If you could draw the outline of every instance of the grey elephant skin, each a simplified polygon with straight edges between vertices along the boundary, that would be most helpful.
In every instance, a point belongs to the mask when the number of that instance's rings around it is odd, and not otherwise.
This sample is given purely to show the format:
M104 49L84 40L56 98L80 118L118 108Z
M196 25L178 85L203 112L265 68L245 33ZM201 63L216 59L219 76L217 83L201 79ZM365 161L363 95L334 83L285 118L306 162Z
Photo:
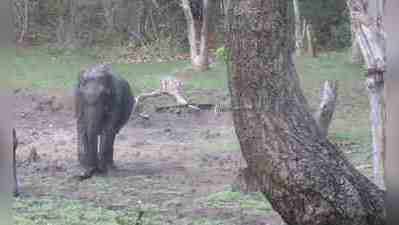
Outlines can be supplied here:
M18 186L16 170L16 150L18 146L18 140L17 138L15 129L12 130L13 140L13 181L13 194L14 196L18 196L19 195Z
M77 120L78 150L78 157L80 165L85 169L84 176L88 177L92 176L95 172L103 173L114 167L114 149L113 147L116 136L121 129L128 121L135 103L135 99L132 93L129 83L122 77L112 72L110 66L101 64L92 67L80 73L75 91L76 114Z

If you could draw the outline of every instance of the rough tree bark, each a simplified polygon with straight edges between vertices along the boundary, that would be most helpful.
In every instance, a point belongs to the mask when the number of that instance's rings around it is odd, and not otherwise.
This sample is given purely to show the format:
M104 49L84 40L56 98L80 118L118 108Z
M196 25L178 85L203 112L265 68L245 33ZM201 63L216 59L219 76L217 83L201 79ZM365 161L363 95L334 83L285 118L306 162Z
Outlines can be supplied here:
M326 81L323 86L321 94L321 99L320 104L313 116L315 120L319 130L321 138L327 138L329 127L331 123L335 109L337 98L338 81ZM255 178L250 171L248 167L239 170L237 176L232 185L234 190L239 190L244 193L251 192L256 192L260 190L259 185Z
M332 224L347 225L386 224L384 192L351 165L342 152L327 139L322 138L315 121L310 113L309 106L302 92L293 61L294 37L292 1L278 0L233 0L229 13L229 23L227 37L229 84L232 102L234 124L243 154L250 169L260 185L261 191L287 224L319 225Z
M348 5L351 13L352 25L356 34L356 40L362 52L367 70L366 77L366 87L369 94L369 98L371 110L370 118L371 120L372 135L373 151L373 171L375 180L377 184L383 186L384 182L382 172L382 168L384 167L385 155L385 116L384 87L384 75L386 68L386 57L385 34L383 29L382 18L384 6L384 0L371 1L374 3L369 5L367 0L349 0Z
M194 69L202 71L209 69L209 62L208 41L209 17L209 0L203 0L203 8L201 25L201 31L197 32L193 16L190 5L190 0L181 0L181 6L182 6L187 23L188 36L190 47L190 56L192 65ZM199 41L199 46L197 45Z
M399 183L397 177L399 173L399 163L398 165L399 153L398 149L399 143L399 106L398 102L399 92L399 75L399 48L397 47L399 42L399 34L397 25L399 18L398 10L399 8L399 1L387 1L384 19L384 26L387 36L387 67L385 89L386 115L386 158L384 175L388 194L387 199L387 211L388 217L392 224L398 224L399 218L398 210L399 212Z

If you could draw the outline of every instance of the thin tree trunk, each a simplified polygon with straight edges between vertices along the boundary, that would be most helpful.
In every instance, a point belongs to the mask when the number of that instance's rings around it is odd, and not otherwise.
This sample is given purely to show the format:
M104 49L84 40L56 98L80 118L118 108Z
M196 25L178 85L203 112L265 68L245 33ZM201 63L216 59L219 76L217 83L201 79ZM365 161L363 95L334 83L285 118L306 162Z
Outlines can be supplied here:
M356 32L355 23L357 23L351 20L351 30L352 38L351 55L351 59L352 63L359 64L363 64L364 62L362 52L358 43L357 44ZM365 0L365 2L368 2L368 0Z
M311 55L313 57L317 57L317 54L316 49L314 45L314 38L312 25L309 22L306 27L306 32L308 44L308 47L307 45L309 55Z
M115 18L113 4L112 0L103 0L102 3L103 8L104 12L104 17L107 23L106 33L109 34L113 33L115 27L115 23L114 16Z
M293 20L292 1L258 0L232 0L232 7L229 11L229 24L227 36L229 84L232 102L234 124L243 155L250 169L260 185L261 191L270 202L272 206L282 217L287 224L308 225L336 224L343 225L381 225L386 223L384 192L351 165L349 161L339 149L321 136L302 91L292 58L292 47L294 43Z
M29 25L29 0L24 0L24 13L22 25L22 28L18 42L21 43L24 41L27 31L28 33Z
M297 55L301 55L302 54L303 44L302 28L301 27L302 23L301 22L301 17L300 13L298 0L293 0L295 17L295 35L296 49L296 53Z
M198 53L198 50L196 42L197 38L196 39L197 33L195 27L194 21L191 9L189 0L182 0L182 6L184 13L186 19L187 25L188 38L190 46L190 56L192 63L196 61L196 57Z
M199 70L205 70L209 69L208 39L209 23L209 17L210 7L209 0L203 0L203 18L201 32L200 47L200 51L198 57L198 62Z
M357 42L356 34L353 30L352 33L352 38L351 55L351 62L355 64L363 64L364 62L361 50Z
M146 28L146 23L148 15L148 8L146 0L142 0L144 1L141 1L142 9L140 13L138 24L138 31L141 36L144 37L145 41L149 40L148 39Z
M209 63L208 42L209 17L209 0L203 0L203 18L202 22L201 31L197 31L190 5L190 0L181 0L182 6L187 23L188 37L189 42L190 46L190 56L193 68L200 71L209 69ZM197 43L199 39L200 43L198 48ZM200 38L197 37L200 36Z
M337 97L338 82L336 81L326 81L323 86L320 105L315 114L314 117L318 126L320 130L322 138L326 138L327 137L330 124L332 120L335 109Z
M58 17L58 24L56 33L57 37L57 40L58 44L64 47L68 47L73 48L75 47L76 27L77 5L77 1L71 0L61 0L63 1L59 1L59 5L57 6L61 9L60 10Z
M349 0L348 4L351 14L352 23L356 33L357 42L362 52L367 70L366 87L369 94L369 98L371 111L370 117L371 121L373 148L373 168L374 178L377 184L383 186L384 184L381 167L384 167L385 155L385 113L384 90L384 76L386 64L385 35L382 22L383 8L383 3L379 1L369 5L366 0ZM371 6L370 11L368 11L368 6Z
M66 42L69 48L75 48L76 40L76 26L77 6L78 2L74 0L67 0L69 12L68 17L68 21L66 33Z

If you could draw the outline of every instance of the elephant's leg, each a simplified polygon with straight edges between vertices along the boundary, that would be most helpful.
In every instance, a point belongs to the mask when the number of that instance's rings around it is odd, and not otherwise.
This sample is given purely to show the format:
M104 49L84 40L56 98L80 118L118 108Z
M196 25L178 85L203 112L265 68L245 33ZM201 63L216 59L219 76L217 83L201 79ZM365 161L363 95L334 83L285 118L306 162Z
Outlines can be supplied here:
M98 145L97 136L89 137L86 132L81 132L78 139L79 155L79 161L82 166L84 170L83 174L81 175L81 179L86 179L92 176L97 170L98 165L97 146Z
M85 165L84 158L86 157L84 157L86 150L84 149L87 145L86 135L85 134L82 130L82 127L81 129L78 123L77 134L77 146L78 156L78 160L80 164L80 165L84 166Z
M108 146L105 153L105 160L107 168L115 169L114 158L114 143L116 135L115 133L110 133L108 137L108 143L107 141Z
M101 141L99 155L99 162L100 160L99 166L101 170L105 172L106 171L110 168L113 168L114 164L113 157L113 147L115 136L116 135L112 132L104 132L101 136Z
M106 150L107 146L107 134L108 133L104 132L100 135L100 145L98 155L99 162L98 164L98 168L100 171L101 172L105 173L106 171L105 155Z
M98 153L97 155L98 149L98 137L99 136L95 135L91 137L89 136L87 139L87 150L88 148L87 155L87 165L91 168L92 168L96 169L98 165Z

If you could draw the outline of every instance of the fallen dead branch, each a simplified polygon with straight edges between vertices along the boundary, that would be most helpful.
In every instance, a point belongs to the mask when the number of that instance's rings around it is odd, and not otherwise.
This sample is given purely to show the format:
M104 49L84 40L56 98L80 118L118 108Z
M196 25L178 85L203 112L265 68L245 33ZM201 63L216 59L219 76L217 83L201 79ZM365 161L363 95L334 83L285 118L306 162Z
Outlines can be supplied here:
M176 100L177 104L178 105L157 108L157 111L162 111L166 109L164 108L180 108L187 107L196 110L201 110L201 109L193 104L189 104L187 100L184 98L183 91L183 82L175 78L171 77L163 78L160 82L160 87L159 89L149 93L145 93L141 94L135 98L136 102L135 107L134 105L133 113L136 112L136 111L140 104L142 104L145 99L150 98L158 97L164 95L166 95L172 97ZM145 119L149 119L149 115L142 113L140 113L137 115Z

